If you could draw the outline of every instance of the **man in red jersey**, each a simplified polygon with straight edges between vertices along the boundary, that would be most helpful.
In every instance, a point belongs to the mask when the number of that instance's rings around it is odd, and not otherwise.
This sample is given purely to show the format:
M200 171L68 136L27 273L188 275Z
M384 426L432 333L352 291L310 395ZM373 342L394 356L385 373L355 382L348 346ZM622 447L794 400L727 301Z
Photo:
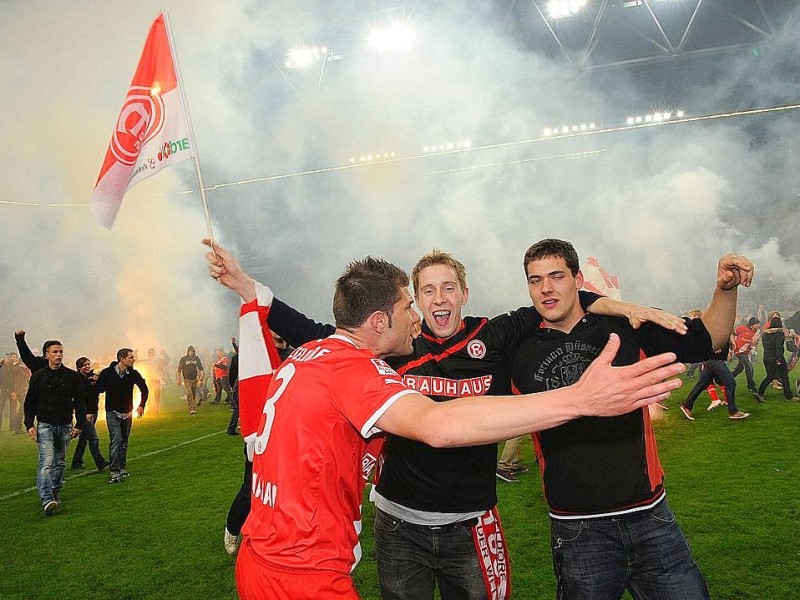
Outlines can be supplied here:
M582 415L613 416L665 398L681 383L668 378L685 370L670 352L621 369L610 367L619 340L613 335L604 351L574 386L542 395L473 397L438 403L406 386L400 376L381 359L410 353L420 320L413 308L406 273L383 260L368 257L351 263L337 282L333 304L336 332L330 337L298 347L272 378L255 442L253 465L252 510L242 531L243 539L237 562L237 587L241 598L358 598L350 576L361 555L358 539L364 478L361 465L370 437L385 431L440 447L490 443L560 424ZM256 297L256 285L227 251L215 245L214 252L206 254L212 276L250 302Z

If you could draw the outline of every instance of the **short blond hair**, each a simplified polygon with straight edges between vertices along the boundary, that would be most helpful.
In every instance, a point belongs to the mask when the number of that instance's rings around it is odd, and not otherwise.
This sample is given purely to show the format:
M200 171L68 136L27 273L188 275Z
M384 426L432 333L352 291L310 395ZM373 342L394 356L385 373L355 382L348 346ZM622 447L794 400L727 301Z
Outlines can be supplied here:
M443 265L452 268L462 290L467 290L466 269L464 265L450 254L434 248L431 252L427 253L420 258L412 269L411 275L415 296L418 292L419 282L419 277L422 270L428 267L438 265Z

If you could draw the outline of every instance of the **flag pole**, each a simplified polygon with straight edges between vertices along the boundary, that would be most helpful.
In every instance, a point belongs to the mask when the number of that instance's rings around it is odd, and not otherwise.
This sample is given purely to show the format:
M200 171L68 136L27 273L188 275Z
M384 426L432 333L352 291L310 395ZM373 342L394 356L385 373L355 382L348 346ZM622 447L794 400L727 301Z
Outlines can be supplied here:
M212 227L205 189L199 162L196 139L193 129L191 116L186 98L182 77L180 71L178 56L175 49L169 18L166 10L162 10L168 41L173 59L175 70L180 92L180 99L182 107L186 116L187 125L192 143L192 155L200 188L200 192L206 223L208 237L212 243L212 252L214 252L213 244L214 240Z

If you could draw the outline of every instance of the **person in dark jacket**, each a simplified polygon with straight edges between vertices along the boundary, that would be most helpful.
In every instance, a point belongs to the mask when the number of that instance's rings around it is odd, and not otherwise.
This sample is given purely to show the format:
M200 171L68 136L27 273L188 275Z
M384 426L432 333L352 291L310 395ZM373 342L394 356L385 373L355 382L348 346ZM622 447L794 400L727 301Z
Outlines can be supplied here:
M38 445L39 457L37 476L37 487L45 515L49 517L59 505L67 449L70 439L79 436L85 420L85 391L77 373L63 365L63 345L55 339L44 343L44 351L48 366L35 372L31 378L29 388L24 401L24 424L29 436ZM73 412L76 417L73 426Z
M128 443L132 424L133 406L133 389L135 385L141 390L141 401L136 409L137 417L143 416L149 392L146 382L140 373L133 368L135 357L132 349L122 348L117 353L117 361L114 361L100 373L97 383L97 392L106 394L105 399L106 419L110 440L109 456L111 473L110 483L118 483L131 474L126 470Z
M763 354L763 360L766 371L766 375L754 395L759 402L764 402L764 393L771 382L776 379L781 383L786 400L793 400L798 397L792 394L791 386L789 382L787 364L784 353L786 334L783 328L783 323L780 316L772 316L769 322L769 327L762 336Z
M76 367L83 383L86 396L86 419L76 446L71 463L71 469L84 469L83 460L85 449L88 443L90 452L94 460L98 472L102 472L109 464L100 451L99 439L95 425L98 413L99 397L96 387L98 376L92 369L90 358L82 357L76 360Z

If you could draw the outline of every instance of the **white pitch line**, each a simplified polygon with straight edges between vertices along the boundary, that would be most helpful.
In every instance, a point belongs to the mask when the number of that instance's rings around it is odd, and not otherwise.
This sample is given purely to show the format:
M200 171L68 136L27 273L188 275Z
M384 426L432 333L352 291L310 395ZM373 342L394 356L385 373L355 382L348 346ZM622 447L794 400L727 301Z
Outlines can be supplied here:
M129 459L129 462L152 456L203 440L204 439L224 433L226 431L222 430L214 433L209 434L190 440L179 443L172 446L149 452ZM32 491L36 491L38 487L34 486L0 497L0 502L19 496ZM98 473L96 469L87 470L77 474L68 476L64 481L70 481L77 478ZM65 471L70 470L65 465Z

